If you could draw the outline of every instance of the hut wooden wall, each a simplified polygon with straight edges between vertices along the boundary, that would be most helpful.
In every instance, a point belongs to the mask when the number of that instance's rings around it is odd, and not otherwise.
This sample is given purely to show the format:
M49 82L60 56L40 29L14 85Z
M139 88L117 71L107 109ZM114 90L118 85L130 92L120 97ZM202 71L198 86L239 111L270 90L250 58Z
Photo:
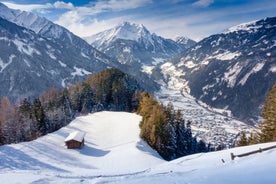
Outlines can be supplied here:
M67 148L70 149L80 149L84 144L84 140L81 142L80 142L73 140L69 140L71 141L67 141L66 144Z

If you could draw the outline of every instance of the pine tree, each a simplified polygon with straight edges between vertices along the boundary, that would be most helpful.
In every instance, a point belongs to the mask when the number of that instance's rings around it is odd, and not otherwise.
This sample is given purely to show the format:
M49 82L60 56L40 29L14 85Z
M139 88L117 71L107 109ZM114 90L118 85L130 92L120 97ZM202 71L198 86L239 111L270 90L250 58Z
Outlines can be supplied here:
M30 102L30 100L26 98L19 102L19 107L17 107L15 111L16 111L17 123L20 134L19 141L28 141L32 140L35 136L32 134L37 130L32 130L34 129L33 122L33 118L32 120L33 114L32 109L32 105Z
M245 146L249 144L248 141L247 137L244 131L243 133L242 131L240 139L238 143L238 146Z
M13 121L14 111L14 109L8 98L8 97L3 96L0 103L0 119L3 139L5 140L5 143L11 143L15 141L16 139L16 126Z
M37 123L37 130L39 135L45 135L47 131L46 121L44 111L39 98L36 98L33 105L33 109L35 120Z
M264 120L261 124L260 142L265 142L276 141L276 83L272 88L267 97L263 108L262 114L261 114L264 119Z
M256 144L259 142L258 138L257 133L255 133L251 132L249 138L248 139L248 143L249 145Z

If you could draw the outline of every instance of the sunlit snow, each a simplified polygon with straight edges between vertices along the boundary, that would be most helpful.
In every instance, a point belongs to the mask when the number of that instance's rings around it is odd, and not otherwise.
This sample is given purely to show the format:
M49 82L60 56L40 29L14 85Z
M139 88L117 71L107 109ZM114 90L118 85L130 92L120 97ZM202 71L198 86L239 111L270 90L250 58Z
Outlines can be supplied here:
M225 34L226 34L238 31L256 32L261 26L262 28L262 25L256 25L256 21L252 21L250 22L244 23L234 26L223 32Z
M276 142L236 148L217 152L201 153L183 157L169 162L165 161L139 137L139 124L141 117L135 114L122 112L100 112L77 118L67 126L57 131L30 142L0 146L0 171L1 183L53 183L57 184L80 183L129 183L133 184L148 183L158 184L181 183L204 184L208 183L217 184L248 183L252 184L265 183L275 183L276 179L274 175L276 168L276 149L266 151L245 157L237 158L231 160L230 153L239 154L264 148L271 146L276 145ZM85 145L81 150L67 149L64 143L65 138L71 133L77 130L85 132Z

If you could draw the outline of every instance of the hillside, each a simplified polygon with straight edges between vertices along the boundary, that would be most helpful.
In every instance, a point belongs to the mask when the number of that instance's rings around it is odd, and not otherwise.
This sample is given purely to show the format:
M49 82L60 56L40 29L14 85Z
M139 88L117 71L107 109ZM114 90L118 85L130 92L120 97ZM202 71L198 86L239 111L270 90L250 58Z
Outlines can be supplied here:
M231 111L233 116L243 121L250 123L258 120L261 109L267 94L276 81L275 65L276 17L271 17L235 26L228 29L222 33L209 36L183 52L176 58L172 62L175 67L175 71L171 72L170 76L175 76L180 71L179 77L186 82L190 90L190 94L194 96L197 100L200 100L215 108L223 109Z
M24 183L30 183L35 181L46 182L57 181L62 178L78 178L82 176L92 178L101 175L117 175L142 171L155 165L165 162L162 158L143 141L139 137L139 122L142 118L138 115L122 112L118 113L112 112L101 112L77 118L67 126L58 131L38 139L34 141L4 146L0 147L0 170L1 180L5 183L23 181L22 178L18 180L14 180L14 176L24 176ZM68 150L64 145L64 140L71 131L80 130L86 132L85 141L85 146L80 150Z
M139 124L141 117L135 114L120 112L100 112L77 118L67 126L58 131L40 138L34 141L16 144L0 146L0 171L1 183L113 183L223 183L275 183L276 180L273 174L276 170L275 164L270 164L276 162L276 149L250 156L236 159L233 161L229 160L231 151L236 154L258 149L260 147L265 147L275 145L275 143L270 143L232 149L216 152L192 155L180 158L171 162L166 162L153 150L143 141L139 137ZM64 145L64 140L69 133L77 130L86 131L85 142L85 146L80 150L67 150ZM221 159L225 159L225 163L222 163Z
M77 81L83 81L87 76L108 68L115 68L117 65L110 61L108 57L95 49L83 40L69 32L68 30L34 14L18 10L11 9L0 3L0 83L1 81L0 97L7 96L13 101L27 97L37 97L41 92L53 87L59 88L66 87L69 83L73 83Z

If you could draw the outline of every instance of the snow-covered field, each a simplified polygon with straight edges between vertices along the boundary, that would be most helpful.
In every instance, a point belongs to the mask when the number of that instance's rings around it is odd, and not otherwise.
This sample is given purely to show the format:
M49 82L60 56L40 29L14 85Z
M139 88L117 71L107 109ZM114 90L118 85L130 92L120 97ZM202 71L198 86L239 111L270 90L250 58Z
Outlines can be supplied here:
M246 157L236 158L233 162L230 158L230 153L238 154L270 146L276 143L271 143L231 149L217 152L197 154L188 156L169 162L165 161L143 141L139 137L139 124L141 117L135 114L122 112L100 112L77 118L66 127L58 131L45 136L34 141L16 144L0 146L0 172L1 184L12 183L159 183L232 183L276 183L276 149L267 151ZM80 130L86 132L85 141L85 146L80 150L67 150L64 144L64 140L71 131ZM225 160L224 164L221 159Z

